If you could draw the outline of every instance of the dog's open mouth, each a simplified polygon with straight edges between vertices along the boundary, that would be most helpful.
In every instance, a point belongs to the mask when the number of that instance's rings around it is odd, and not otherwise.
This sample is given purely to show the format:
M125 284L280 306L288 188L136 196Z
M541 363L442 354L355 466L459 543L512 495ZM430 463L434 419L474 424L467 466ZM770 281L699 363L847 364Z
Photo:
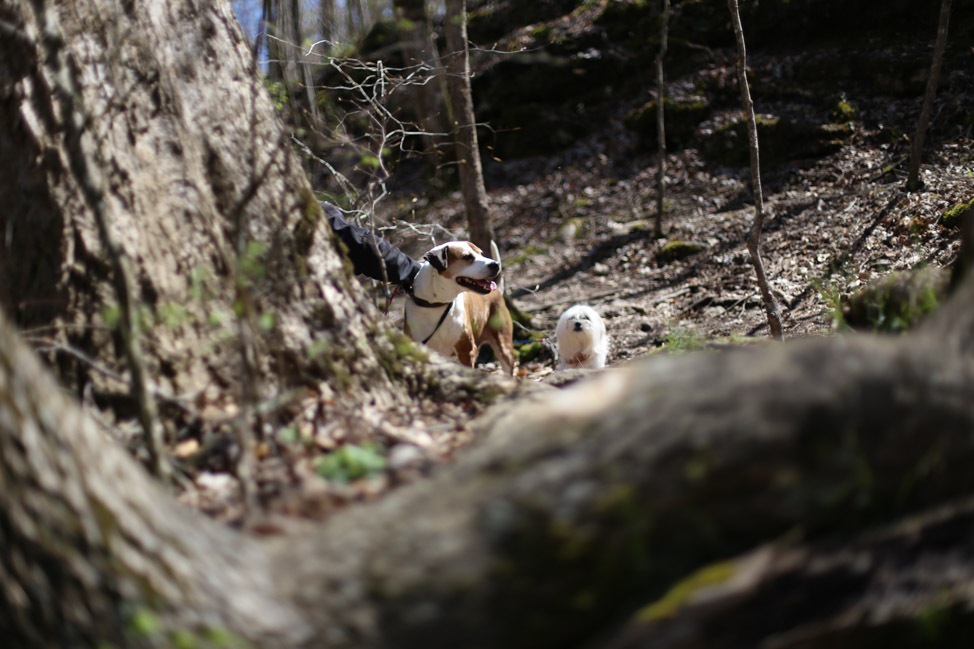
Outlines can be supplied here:
M462 286L480 294L487 294L496 289L497 287L495 282L488 280L481 280L463 276L456 277L456 282Z

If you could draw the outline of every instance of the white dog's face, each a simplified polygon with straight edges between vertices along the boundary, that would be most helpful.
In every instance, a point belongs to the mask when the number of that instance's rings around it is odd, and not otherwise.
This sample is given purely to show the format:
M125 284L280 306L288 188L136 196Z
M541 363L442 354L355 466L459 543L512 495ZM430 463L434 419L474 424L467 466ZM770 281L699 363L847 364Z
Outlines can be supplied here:
M558 369L564 369L568 367L576 367L594 369L604 367L608 351L608 338L603 320L595 310L585 305L576 305L571 307L562 314L556 327L559 360Z
M499 276L501 269L500 263L483 255L481 249L469 242L454 241L439 245L430 250L424 258L437 272L442 281L453 284L461 290L465 290L484 295L496 290L497 286L494 280Z
M592 308L584 305L575 305L564 312L559 319L557 329L559 334L563 333L570 334L582 334L590 338L595 330L597 323L601 324L601 318Z

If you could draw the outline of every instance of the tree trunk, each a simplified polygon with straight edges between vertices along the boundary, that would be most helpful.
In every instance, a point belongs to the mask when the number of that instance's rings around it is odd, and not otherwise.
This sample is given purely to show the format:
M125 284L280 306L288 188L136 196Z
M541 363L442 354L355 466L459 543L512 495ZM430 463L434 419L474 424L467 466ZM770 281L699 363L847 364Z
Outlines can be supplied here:
M304 48L304 35L302 30L303 18L303 12L300 0L292 0L291 8L292 24L292 45L289 56L294 59L296 68L295 72L297 85L304 90L307 107L302 116L312 132L317 131L320 127L318 110L310 61L305 55Z
M670 0L664 0L663 16L660 31L660 48L656 59L657 75L657 122L658 156L657 209L654 224L654 238L663 238L663 230L662 223L665 199L666 173L666 153L664 112L665 90L663 61L667 51L668 29L670 14Z
M384 402L397 393L388 368L409 373L426 371L397 361L400 338L372 308L339 256L334 239L258 77L254 62L227 2L134 3L111 13L95 2L49 4L5 1L0 7L7 30L0 46L5 61L18 61L0 76L0 146L7 154L0 159L0 194L6 198L0 217L0 304L33 339L52 348L84 352L96 365L80 362L75 354L59 353L55 360L61 378L79 394L90 383L99 399L125 390L94 369L123 369L114 326L117 301L111 283L113 274L96 226L95 207L101 203L115 238L136 280L135 307L139 315L144 361L157 391L168 395L197 394L207 385L238 394L241 376L235 321L242 307L240 287L245 286L255 314L265 325L254 336L265 398L293 385L318 385L322 378L340 378L344 390L376 394ZM54 90L64 77L79 90L70 115L51 99ZM90 168L104 195L87 197L74 169ZM72 120L84 125L77 147L67 146L64 125Z
M348 28L348 36L349 42L353 42L367 33L368 29L366 22L361 0L346 0Z
M447 0L444 29L446 33L448 82L452 108L453 132L457 155L457 163L471 241L489 255L491 241L496 240L493 232L479 151L470 80L470 73L466 21L466 0Z
M906 187L910 191L915 191L921 188L923 184L919 176L923 146L928 128L940 75L941 67L946 44L951 6L951 0L942 0L939 14L937 38L929 76L916 132L912 142L909 171Z
M437 81L439 73L436 46L430 29L425 0L393 0L394 7L403 45L403 55L408 74L417 74L417 81L410 89L419 125L423 133L424 153L435 171L443 161L441 149L445 143L444 139L447 134L444 99L439 93L440 85Z
M737 70L748 131L748 138L752 176L752 183L755 205L755 217L747 241L747 245L767 316L771 336L776 340L783 340L780 309L770 289L760 251L760 240L764 219L763 193L761 184L759 151L756 119L746 74L746 49L737 0L728 0L738 51Z
M281 2L287 0L264 0L261 27L267 51L267 79L272 82L283 83L286 79L286 58L281 40L283 38L281 28ZM258 40L257 55L259 55L259 45L260 37Z
M335 0L319 0L319 13L318 18L319 36L321 40L327 41L324 48L326 54L330 53L333 49L336 32L335 26L336 14Z

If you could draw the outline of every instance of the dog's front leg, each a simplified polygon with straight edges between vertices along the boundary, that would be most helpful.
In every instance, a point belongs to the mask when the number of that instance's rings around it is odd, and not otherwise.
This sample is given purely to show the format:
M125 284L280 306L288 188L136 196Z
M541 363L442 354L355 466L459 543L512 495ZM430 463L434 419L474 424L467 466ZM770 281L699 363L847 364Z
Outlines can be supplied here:
M472 368L475 366L476 358L477 346L472 335L468 334L461 336L460 340L456 343L455 348L457 358L460 363Z

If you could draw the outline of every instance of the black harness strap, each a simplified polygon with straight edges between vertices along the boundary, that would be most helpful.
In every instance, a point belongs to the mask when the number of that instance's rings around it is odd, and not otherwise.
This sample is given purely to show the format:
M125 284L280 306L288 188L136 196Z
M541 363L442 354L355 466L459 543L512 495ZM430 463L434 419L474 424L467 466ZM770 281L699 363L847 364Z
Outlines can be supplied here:
M413 291L412 283L411 282L403 288L406 291L413 303L422 308L431 308L446 307L443 312L439 320L433 330L421 343L425 345L438 330L445 320L452 308L453 302L429 302L415 295Z
M430 302L418 297L411 293L409 293L411 300L418 306L424 308L433 308L444 307L452 304L452 302Z
M424 345L433 337L445 320L452 308L453 302L446 303L446 307L443 312L439 320L433 330L422 342ZM419 304L417 303L418 306L424 306L426 305ZM416 299L414 296L414 302ZM427 302L426 304L432 304Z

